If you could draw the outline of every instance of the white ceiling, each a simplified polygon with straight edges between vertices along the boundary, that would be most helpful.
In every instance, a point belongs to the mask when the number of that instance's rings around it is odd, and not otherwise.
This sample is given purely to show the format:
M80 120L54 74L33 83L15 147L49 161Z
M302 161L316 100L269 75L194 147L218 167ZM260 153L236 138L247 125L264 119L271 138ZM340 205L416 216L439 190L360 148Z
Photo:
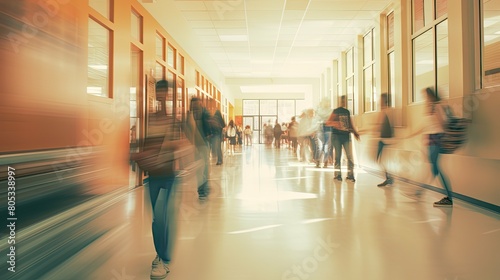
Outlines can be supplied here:
M381 11L385 9L392 0L227 0L157 0L153 3L149 0L143 0L143 5L165 28L170 34L173 28L171 17L161 15L173 7L178 11L177 15L187 21L188 29L195 39L185 40L186 44L197 44L193 48L209 57L226 81L233 79L240 81L258 81L249 84L262 88L269 79L278 78L282 80L302 78L319 78L331 64L332 60L339 58L341 52L353 45L357 35L362 34L377 23ZM175 35L171 34L179 43L183 44ZM175 5L167 8L168 3ZM187 35L179 33L178 37ZM274 87L271 92L277 92ZM189 47L182 45L189 51Z

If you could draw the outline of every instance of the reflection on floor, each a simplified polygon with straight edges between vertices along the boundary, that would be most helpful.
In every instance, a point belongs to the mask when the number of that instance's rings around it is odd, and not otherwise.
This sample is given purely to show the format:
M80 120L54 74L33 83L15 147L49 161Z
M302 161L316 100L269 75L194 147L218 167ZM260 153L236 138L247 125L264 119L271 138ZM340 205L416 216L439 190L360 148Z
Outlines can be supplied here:
M434 208L431 204L442 196L428 190L420 201L411 200L400 193L417 187L402 183L383 188L375 187L382 179L361 170L356 170L356 183L333 181L333 168L315 168L314 165L298 162L287 148L278 150L255 145L242 148L241 153L226 157L223 166L211 165L211 193L207 201L200 202L193 186L182 186L178 222L178 237L170 273L167 279L184 280L263 280L342 279L397 280L404 279L427 280L486 280L500 279L500 216L457 200L453 209ZM146 189L139 188L125 194L104 214L99 216L98 223L109 229L76 255L66 260L41 279L77 279L136 280L149 279L151 262L155 256L151 233L151 212Z

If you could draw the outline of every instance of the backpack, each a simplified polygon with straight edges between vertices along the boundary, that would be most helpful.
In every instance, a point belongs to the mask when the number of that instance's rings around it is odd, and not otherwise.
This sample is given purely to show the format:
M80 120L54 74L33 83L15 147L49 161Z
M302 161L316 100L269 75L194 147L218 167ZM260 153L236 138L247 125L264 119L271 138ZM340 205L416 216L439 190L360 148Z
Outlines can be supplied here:
M236 135L236 129L237 128L233 127L230 126L227 130L227 136L230 137L235 137Z
M160 112L149 115L147 136L142 140L143 144L139 152L130 153L130 159L136 162L142 171L147 171L149 175L166 176L175 176L176 172L184 168L193 162L195 150L193 145L189 142L179 124L174 118L165 116Z
M444 125L444 133L440 140L440 152L446 154L450 154L454 152L459 148L466 142L467 138L467 130L468 126L471 121L465 118L460 118L454 115L450 107L448 106L443 106L443 110L445 111L446 115L446 121Z

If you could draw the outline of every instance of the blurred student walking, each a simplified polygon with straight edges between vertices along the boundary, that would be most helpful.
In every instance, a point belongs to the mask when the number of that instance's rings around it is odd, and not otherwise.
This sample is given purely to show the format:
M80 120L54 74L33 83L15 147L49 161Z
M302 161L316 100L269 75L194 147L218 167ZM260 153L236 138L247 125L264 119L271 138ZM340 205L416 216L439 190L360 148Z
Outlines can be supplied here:
M390 99L388 93L382 93L380 99L381 108L380 125L380 139L378 143L378 147L377 154L376 158L384 173L386 177L385 181L377 185L377 186L381 187L393 184L393 179L389 173L388 173L386 168L382 160L382 154L385 146L389 144L389 139L393 138L394 134L393 126L391 124L389 116L387 111Z
M301 119L298 125L298 138L300 149L299 154L299 161L309 160L311 162L316 162L317 150L317 137L318 123L314 120L315 113L313 109L307 109L302 112L300 117Z
M442 171L438 163L440 154L441 142L440 140L444 133L444 124L446 119L446 115L440 103L440 99L436 91L432 88L428 87L421 91L426 101L426 113L424 116L423 125L413 133L408 136L409 138L422 133L424 134L427 142L429 159L431 163L431 169L433 177L433 181L438 175L444 188L447 196L434 203L435 207L453 207L452 189L448 180ZM413 194L405 194L408 196L419 199L422 194L422 190L419 190Z
M332 109L330 105L330 98L323 98L320 103L316 110L316 114L319 122L317 136L318 134L318 142L316 154L316 167L320 167L320 164L323 157L323 168L326 168L331 157L333 152L333 148L331 142L331 127L327 126L326 123L332 113Z
M214 124L212 130L212 147L214 156L218 159L216 165L221 165L223 162L222 146L223 132L223 128L227 126L226 125L221 113L220 110L217 109L214 114L212 120Z

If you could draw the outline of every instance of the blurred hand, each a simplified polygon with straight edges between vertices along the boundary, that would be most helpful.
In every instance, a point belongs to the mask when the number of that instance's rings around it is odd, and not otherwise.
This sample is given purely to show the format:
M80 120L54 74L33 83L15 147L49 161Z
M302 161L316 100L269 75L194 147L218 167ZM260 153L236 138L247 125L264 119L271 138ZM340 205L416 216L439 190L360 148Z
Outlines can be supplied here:
M360 138L360 134L358 132L354 131L353 133L357 141L358 140L359 142Z

